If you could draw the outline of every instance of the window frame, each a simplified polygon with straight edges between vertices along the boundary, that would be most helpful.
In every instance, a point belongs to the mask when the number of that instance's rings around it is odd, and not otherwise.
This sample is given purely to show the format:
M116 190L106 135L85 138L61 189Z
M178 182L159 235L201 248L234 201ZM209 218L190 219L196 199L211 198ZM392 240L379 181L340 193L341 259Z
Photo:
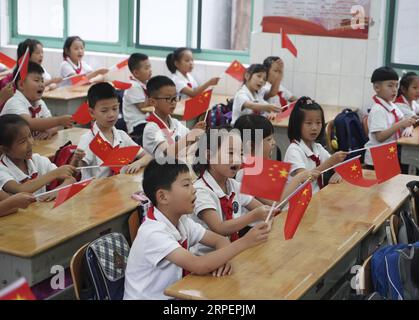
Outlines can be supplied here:
M134 11L136 3L139 4L140 0L119 0L119 41L115 43L92 41L86 41L87 50L91 52L122 54L131 54L139 51L152 57L165 57L174 49L167 47L149 46L139 45L133 41L134 35L134 15L130 13ZM17 1L13 0L8 0L9 22L9 31L10 35L9 40L10 44L16 45L28 38L35 38L42 42L45 48L62 49L64 40L69 36L68 31L68 0L63 0L64 23L63 34L63 38L47 37L30 35L18 34ZM196 60L224 62L230 62L235 59L243 63L249 63L250 59L250 44L249 51L244 52L240 51L226 50L207 50L209 49L194 50L194 55ZM191 26L193 18L191 12L192 0L188 0L188 26ZM251 28L249 36L251 42L251 34L253 30L254 4L255 0L251 0ZM198 18L198 35L197 44L200 45L201 21L201 11L199 11ZM136 29L139 30L139 15L136 11ZM190 40L192 32L189 27L187 36ZM198 10L202 8L202 0L198 0L200 4ZM136 36L138 39L138 31Z

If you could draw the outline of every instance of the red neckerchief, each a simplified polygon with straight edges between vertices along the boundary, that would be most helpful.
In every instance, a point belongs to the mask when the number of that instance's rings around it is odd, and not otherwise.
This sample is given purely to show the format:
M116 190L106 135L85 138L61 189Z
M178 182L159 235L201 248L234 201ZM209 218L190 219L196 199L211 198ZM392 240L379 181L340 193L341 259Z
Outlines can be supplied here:
M277 94L279 98L281 107L283 107L287 105L288 103L288 102L283 96L283 92L281 91L279 92L277 93L279 94Z
M147 118L147 122L151 122L156 123L161 130L162 130L165 135L167 139L167 142L171 145L175 142L173 137L174 133L170 131L166 124L165 124L163 120L161 120L154 112L150 114L151 115Z
M193 87L192 83L189 83L188 81L187 86L192 89L193 89Z
M19 180L19 184L23 184L29 181L31 181L37 178L38 178L38 173L36 172L34 173L29 177L31 178L26 178L20 181ZM3 165L7 168L7 166L3 160L3 158L1 161Z
M33 119L36 118L39 113L40 113L42 109L41 105L37 106L39 107L31 106L29 107L29 111L31 115L32 120Z
M222 212L224 216L226 221L233 220L233 202L235 195L233 191L230 196L229 198L226 194L224 197L220 198L219 199L222 210ZM231 242L233 242L239 239L239 237L238 232L236 232L232 234L231 233L230 238ZM203 176L201 178L208 188L214 192L213 188L207 183Z
M321 165L321 161L319 157L314 154L313 154L310 156L305 155L314 162L315 162L316 166L316 168L320 166ZM318 185L321 190L324 186L323 183L323 179L322 175L320 175L317 180ZM299 145L294 139L291 143L293 143Z
M146 98L148 98L149 97L147 89L145 85L140 81L131 76L130 75L130 80L134 81L139 83L144 92Z
M388 112L390 112L393 116L395 120L395 123L398 123L400 120L398 115L397 114L396 109L393 108L391 111L379 100L377 96L374 96L373 98L376 103L380 105ZM397 138L400 138L401 136L401 130L398 130L397 133Z
M82 61L79 61L80 66L78 67L80 68L75 67L75 65L70 61L72 60L68 61L67 57L66 59L68 63L69 62L73 69L76 73L77 75L81 74L82 68Z
M154 214L154 206L150 206L147 213L147 218L149 218L151 220L157 221ZM179 240L179 245L181 245L185 250L189 250L188 244L188 240L186 239L181 243ZM184 269L182 271L182 277L185 277L190 274L190 272Z

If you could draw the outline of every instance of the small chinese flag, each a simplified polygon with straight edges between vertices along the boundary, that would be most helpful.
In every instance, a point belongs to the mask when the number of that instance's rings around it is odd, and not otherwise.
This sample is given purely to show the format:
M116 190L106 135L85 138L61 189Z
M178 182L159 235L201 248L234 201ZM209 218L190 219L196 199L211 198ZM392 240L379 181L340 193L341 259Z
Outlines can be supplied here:
M312 185L310 181L308 181L300 187L300 191L290 198L289 203L289 207L287 216L284 228L284 235L286 240L289 240L293 238L295 233L310 202L312 197Z
M90 150L100 159L103 161L107 158L109 154L113 149L109 142L105 141L100 135L99 133L98 133L89 145Z
M118 70L122 69L128 65L128 59L126 59L124 60L116 65L116 66Z
M207 111L210 105L211 100L212 96L212 90L208 90L200 95L186 101L185 106L185 110L183 118L186 121L191 120L196 118Z
M286 33L282 30L282 34L281 32L282 38L282 48L287 49L297 58L297 55L298 53L296 48Z
M246 68L238 61L236 60L232 62L232 63L229 67L225 72L227 74L239 81L242 82L243 82L245 78Z
M288 118L291 114L297 102L296 100L295 102L291 103L285 111L283 111L277 115L276 119L274 119L278 122L279 122L283 119L284 119Z
M60 190L55 201L54 208L56 208L80 192L89 185L92 180L92 179L79 183L77 183L70 185L66 188Z
M376 147L370 149L372 158L373 159L374 167L378 181L381 184L394 177L401 173L401 170L398 155L397 143L395 141L394 143L388 144L382 146Z
M114 80L116 81L113 81L113 84L116 89L121 90L127 90L131 88L133 84L119 81Z
M370 187L378 183L378 180L374 179L365 179L363 176L362 166L358 157L353 159L345 162L341 165L335 168L335 171L347 182L356 186L365 187Z
M123 167L132 163L138 154L141 148L140 146L129 146L131 147L118 148L114 148L108 155L102 164L103 168L107 166L111 168L114 173L119 174L122 167Z
M93 118L89 112L89 106L87 102L84 102L73 115L73 120L81 125L86 125L92 121L94 119Z
M8 56L0 52L0 63L4 65L8 68L11 69L16 65L16 61Z
M20 58L18 62L20 75L20 78L23 82L26 78L28 73L28 67L30 55L29 52L29 46L26 50L24 55Z
M73 86L81 86L89 83L90 81L86 75L80 75L72 77L70 79Z
M21 278L7 287L1 290L0 291L0 300L36 300L36 299L27 282L24 278Z
M278 201L280 200L290 172L291 164L262 158L260 157L252 158L254 157L249 157L248 161L255 164L249 167L245 166L244 169L244 175L241 186L241 193L252 195L259 198L272 200L273 201ZM258 167L261 166L261 172L256 175L254 174Z

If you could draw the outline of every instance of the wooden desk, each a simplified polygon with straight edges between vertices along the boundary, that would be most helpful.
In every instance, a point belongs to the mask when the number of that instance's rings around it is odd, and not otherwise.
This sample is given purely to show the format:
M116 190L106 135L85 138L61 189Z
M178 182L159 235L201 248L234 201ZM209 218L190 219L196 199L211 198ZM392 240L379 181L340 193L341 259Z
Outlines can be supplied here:
M286 151L290 144L288 136L288 131L289 117L285 119L283 119L279 122L273 121L274 129L274 137L277 145L281 151L282 158L284 158ZM334 120L337 115L343 111L346 107L335 106L327 105L322 105L324 112L326 125L330 121Z
M231 300L266 299L319 299L327 294L346 273L357 263L363 241L404 203L407 197L405 183L413 177L400 175L385 184L368 189L358 188L346 183L328 186L314 196L293 240L283 241L283 228L286 217L285 213L276 218L269 240L266 244L245 251L233 259L234 272L232 276L221 278L204 277L190 275L166 289L166 295L182 299L226 299Z
M71 115L75 113L79 106L86 101L88 91L91 85L85 85L83 86L76 86L60 87L56 89L51 91L45 92L42 99L44 100L51 112L53 116L67 115Z
M69 141L76 145L79 143L81 136L85 133L89 131L89 129L77 128L73 128L69 129L61 130L51 139L49 140L42 140L44 141L35 140L33 148L33 152L49 158L53 157L58 149Z
M398 144L402 146L401 153L401 163L409 165L409 174L416 175L416 170L419 169L419 126L414 131L413 137L399 139Z
M94 181L81 192L56 209L52 209L54 203L35 203L27 209L0 219L0 288L5 286L22 276L26 278L31 286L51 277L50 271L52 266L58 265L67 268L72 256L82 245L91 241L108 232L120 232L128 236L128 215L137 207L137 202L131 199L131 195L141 188L142 175L121 175Z

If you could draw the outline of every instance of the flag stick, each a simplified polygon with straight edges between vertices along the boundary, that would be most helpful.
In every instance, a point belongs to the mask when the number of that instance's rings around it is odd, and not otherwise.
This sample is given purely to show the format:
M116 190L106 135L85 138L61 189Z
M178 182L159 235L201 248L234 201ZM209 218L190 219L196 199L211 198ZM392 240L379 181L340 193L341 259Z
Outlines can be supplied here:
M29 53L29 46L26 50L22 60L20 61L22 62L19 66L18 70L14 78L13 79L12 83L14 83L16 80L23 66L24 62L26 58Z
M329 171L341 166L354 160L357 159L361 158L361 155L360 155L356 157L355 157L340 163L333 166L321 172L321 174L323 174Z
M391 142L390 142L374 146L367 147L355 150L349 151L346 153L350 154L360 152L365 150L369 150L375 148L381 147L387 145L393 144L395 142L393 141Z
M128 165L95 165L97 166L93 166L79 167L75 169L77 170L89 169L104 168L121 168L126 166Z
M70 76L69 76L65 78L64 77L62 81L70 80L70 79L83 76L85 76L88 74L78 74Z
M42 193L38 195L36 195L36 199L38 199L42 197L46 196L70 187L73 185L77 185L85 183L94 179L95 178L92 178L68 185L58 188L55 189L47 192Z
M206 123L210 110L209 109L206 113L206 115L203 121L204 122Z
M268 222L271 218L271 217L276 205L276 202L273 203L267 218L265 221L265 223L269 223Z

